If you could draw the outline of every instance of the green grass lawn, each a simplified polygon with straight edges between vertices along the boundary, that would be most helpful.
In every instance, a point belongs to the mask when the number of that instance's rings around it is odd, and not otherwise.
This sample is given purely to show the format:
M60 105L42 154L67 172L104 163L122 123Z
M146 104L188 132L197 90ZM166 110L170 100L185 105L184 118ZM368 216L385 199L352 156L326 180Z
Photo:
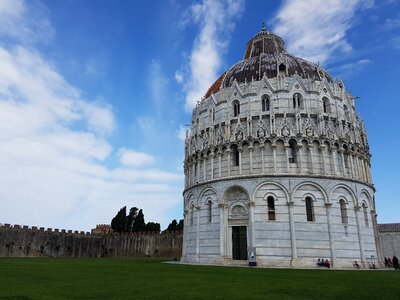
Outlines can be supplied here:
M353 299L400 299L400 272L380 271L348 271L273 269L226 267L193 266L161 263L163 260L147 259L60 259L0 258L0 299L59 299L64 298L87 299L192 299Z

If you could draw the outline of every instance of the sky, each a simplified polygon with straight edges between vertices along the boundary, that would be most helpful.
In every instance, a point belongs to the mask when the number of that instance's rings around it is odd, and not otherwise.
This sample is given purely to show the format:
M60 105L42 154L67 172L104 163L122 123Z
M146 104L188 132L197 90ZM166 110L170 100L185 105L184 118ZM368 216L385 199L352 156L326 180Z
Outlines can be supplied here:
M246 43L261 29L262 23L285 40L289 52L322 65L334 78L341 78L350 92L359 98L355 107L365 121L372 155L372 174L376 192L375 196L379 223L400 222L397 188L400 184L400 117L400 94L397 90L400 66L400 0L286 0L282 1L206 0L189 1L177 0L142 1L80 0L57 1L47 0L0 0L0 223L5 223L89 231L97 224L108 223L122 206L143 208L146 222L159 222L164 229L172 219L181 219L183 212L183 168L185 132L191 121L191 110L221 73L243 58Z

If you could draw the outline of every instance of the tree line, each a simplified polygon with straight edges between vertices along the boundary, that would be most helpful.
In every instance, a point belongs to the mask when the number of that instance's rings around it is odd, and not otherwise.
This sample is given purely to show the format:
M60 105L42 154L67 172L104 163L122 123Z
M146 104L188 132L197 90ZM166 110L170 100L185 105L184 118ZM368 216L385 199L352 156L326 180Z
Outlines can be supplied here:
M113 231L119 233L142 232L160 232L161 228L159 223L151 222L146 223L144 217L143 210L136 207L132 207L127 214L127 209L125 205L118 212L111 222L111 227ZM167 227L166 231L170 231L183 230L183 219L178 222L174 219Z

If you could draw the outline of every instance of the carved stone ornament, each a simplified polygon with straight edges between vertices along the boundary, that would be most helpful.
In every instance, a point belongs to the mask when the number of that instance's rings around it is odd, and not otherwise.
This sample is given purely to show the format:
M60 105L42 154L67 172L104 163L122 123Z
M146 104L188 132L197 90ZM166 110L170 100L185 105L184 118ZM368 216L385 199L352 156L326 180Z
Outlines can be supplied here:
M244 128L241 123L240 121L236 126L233 132L234 137L236 141L242 141L244 138Z
M286 137L290 135L290 129L286 126L285 125L282 129L282 133L281 131L282 136Z
M232 216L237 217L246 216L247 214L247 213L244 207L240 205L237 205L232 208L232 213L231 211Z
M256 136L259 138L264 138L266 134L265 126L264 122L260 119L257 125Z
M227 200L230 201L235 201L242 200L246 201L247 199L247 197L245 193L239 189L235 189L235 190L230 191L227 196Z
M224 141L224 132L222 128L220 126L217 131L217 143L218 145L222 145Z
M207 132L206 131L203 135L203 149L207 148L209 144L209 133Z
M240 141L243 140L243 135L242 131L239 130L236 134L236 136L235 134L236 141Z

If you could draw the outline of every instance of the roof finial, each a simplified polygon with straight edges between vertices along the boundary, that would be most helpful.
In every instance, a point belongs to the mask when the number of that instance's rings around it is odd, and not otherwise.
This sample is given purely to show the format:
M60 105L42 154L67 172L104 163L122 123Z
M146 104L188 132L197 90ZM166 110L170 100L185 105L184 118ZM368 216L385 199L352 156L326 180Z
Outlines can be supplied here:
M264 21L262 24L262 31L266 31L266 27Z

